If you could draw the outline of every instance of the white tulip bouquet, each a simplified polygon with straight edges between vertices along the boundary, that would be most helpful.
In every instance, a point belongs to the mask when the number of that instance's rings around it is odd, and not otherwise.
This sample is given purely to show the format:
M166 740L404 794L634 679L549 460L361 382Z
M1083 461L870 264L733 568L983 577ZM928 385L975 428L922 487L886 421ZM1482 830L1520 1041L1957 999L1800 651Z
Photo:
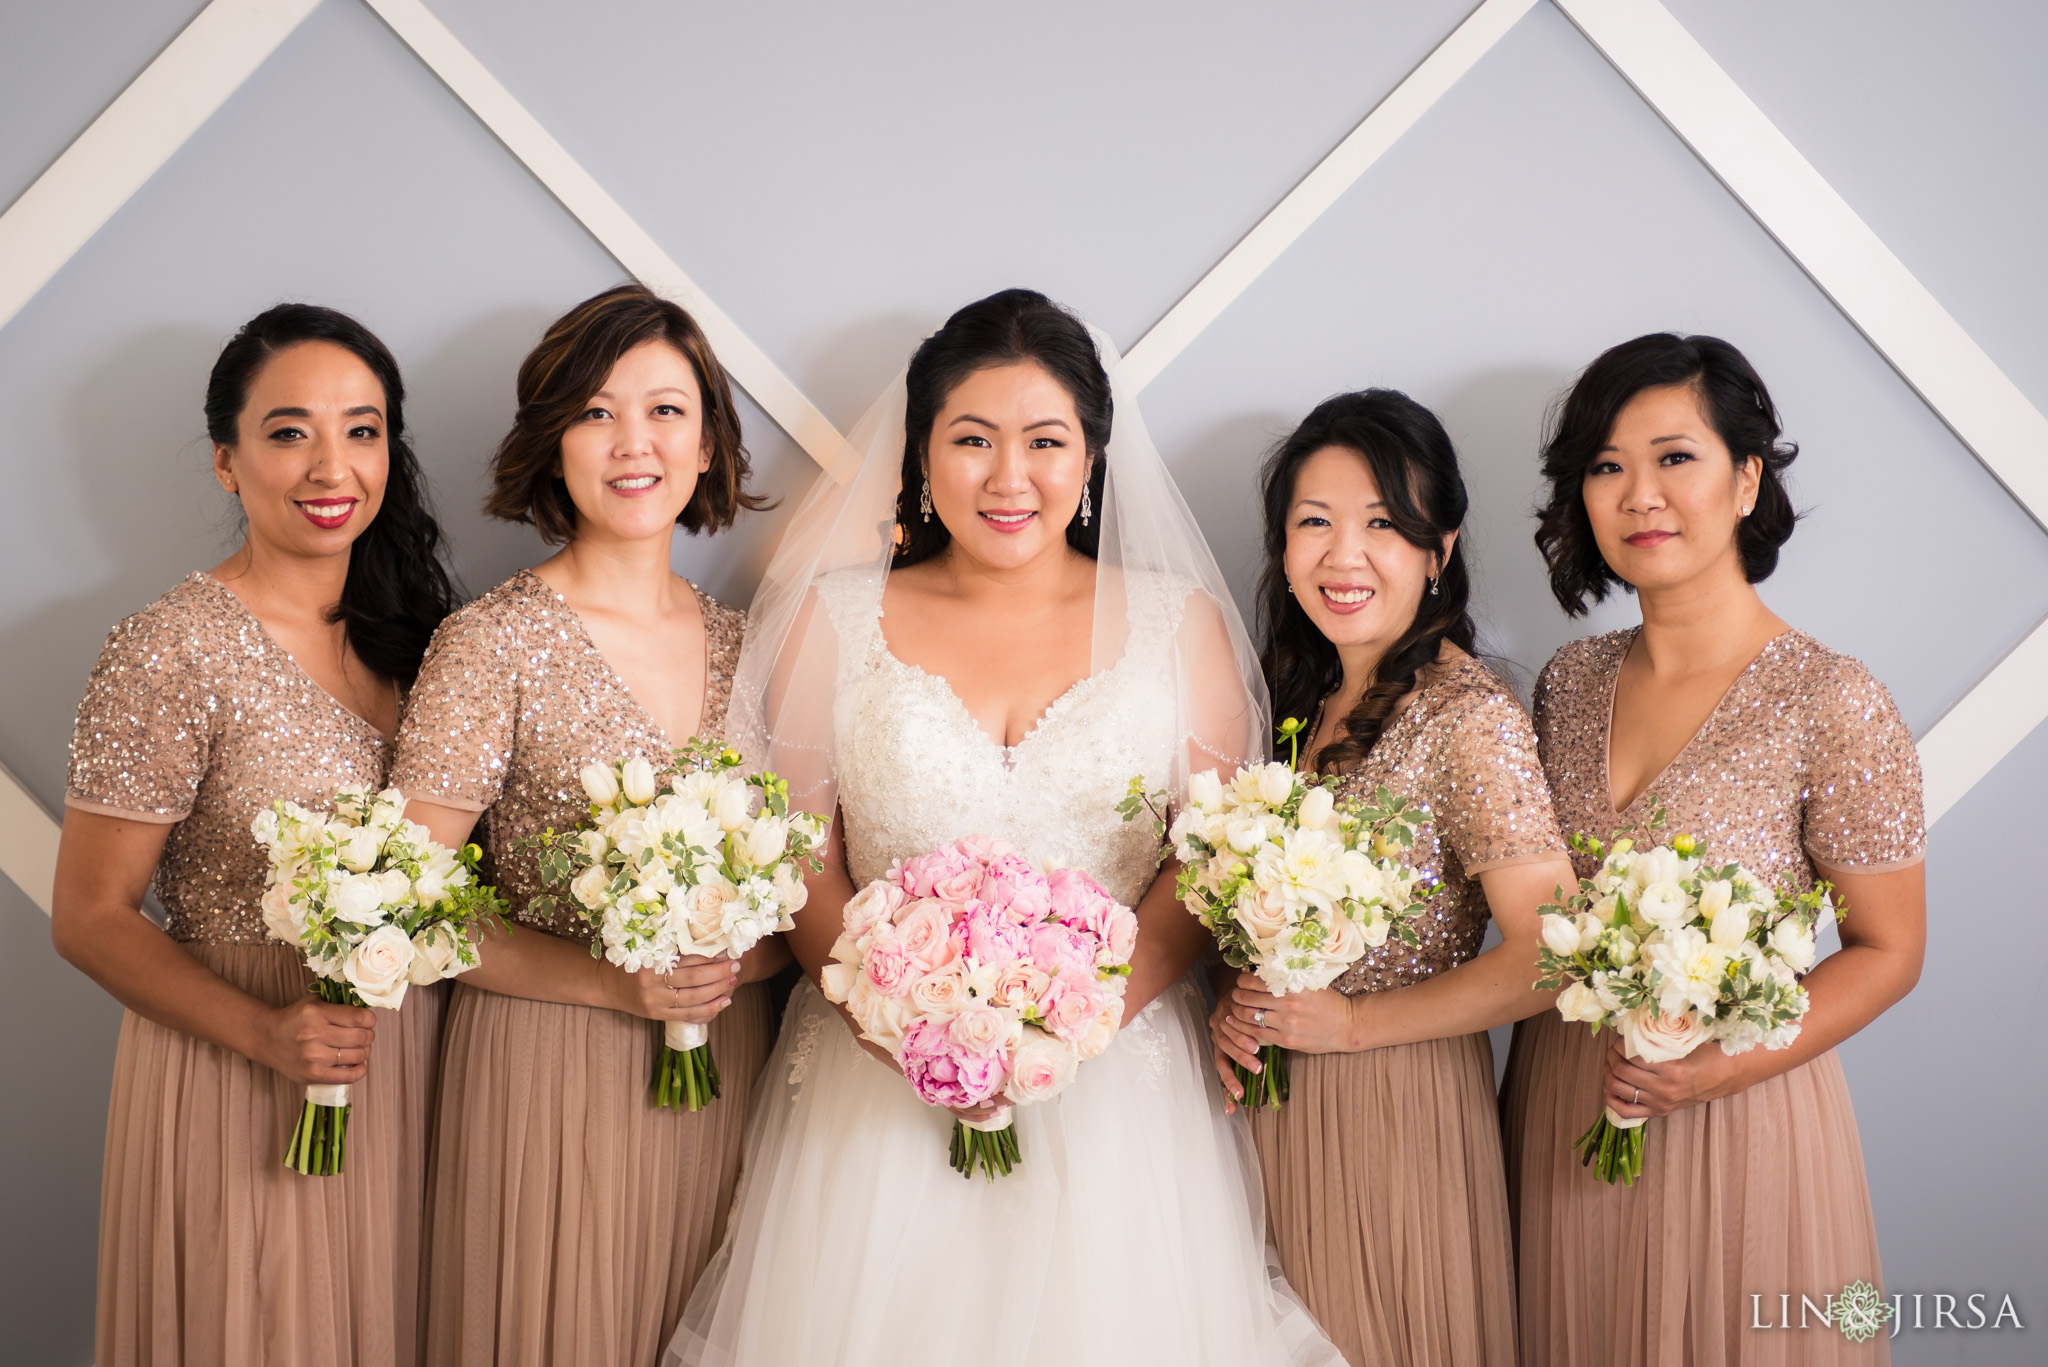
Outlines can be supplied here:
M816 815L789 809L787 784L770 771L740 776L738 752L695 738L676 752L666 791L648 760L636 758L583 766L578 775L590 803L590 821L564 834L549 830L525 843L537 854L545 894L532 900L533 910L551 916L564 906L597 932L590 951L629 972L672 970L683 955L740 957L768 934L790 929L807 896L804 874L821 868L826 825ZM652 1088L657 1105L698 1111L720 1094L720 1081L705 1025L667 1021Z
M263 921L273 937L302 951L316 978L310 989L325 1002L399 1010L409 986L449 979L480 961L472 935L486 921L503 925L504 901L474 878L480 851L473 843L456 852L432 840L424 826L403 819L405 799L396 788L375 793L358 784L337 789L329 816L288 801L275 801L252 820L252 835L269 853L268 885L262 900ZM337 1175L343 1171L350 1085L308 1084L306 1099L282 1161L302 1175Z
M1398 858L1428 814L1380 786L1372 803L1336 798L1321 775L1297 773L1290 765L1276 762L1243 768L1226 785L1214 769L1191 776L1186 804L1168 826L1161 816L1162 802L1136 778L1119 810L1129 820L1148 808L1181 864L1176 890L1184 905L1211 931L1227 964L1255 973L1275 995L1321 990L1392 934L1411 947L1420 942L1410 923L1437 887ZM1280 1108L1290 1095L1285 1053L1274 1044L1260 1050L1260 1073L1236 1066L1247 1109Z
M1798 1034L1809 1002L1799 977L1815 962L1817 929L1836 918L1829 885L1820 882L1802 893L1773 888L1738 862L1718 866L1707 857L1702 842L1684 833L1647 849L1620 833L1608 844L1581 834L1572 836L1573 848L1603 861L1592 878L1581 879L1576 892L1542 908L1538 990L1562 989L1556 1007L1565 1020L1615 1027L1629 1056L1652 1063L1682 1058L1711 1039L1727 1054L1786 1047ZM1642 1172L1645 1120L1604 1112L1574 1145L1604 1181L1631 1184ZM1661 830L1666 815L1659 807L1645 829Z

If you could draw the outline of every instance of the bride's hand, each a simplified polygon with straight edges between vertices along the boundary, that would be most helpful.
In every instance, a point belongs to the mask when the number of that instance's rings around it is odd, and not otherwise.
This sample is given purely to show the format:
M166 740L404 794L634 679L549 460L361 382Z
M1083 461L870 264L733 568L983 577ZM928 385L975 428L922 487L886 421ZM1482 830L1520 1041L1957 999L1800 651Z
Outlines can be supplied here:
M669 973L640 972L628 973L607 962L614 1009L652 1020L707 1024L730 1003L731 993L739 983L740 961L722 957L684 956Z
M985 1121L996 1114L1010 1103L997 1096L971 1107L948 1107L959 1120L974 1122Z

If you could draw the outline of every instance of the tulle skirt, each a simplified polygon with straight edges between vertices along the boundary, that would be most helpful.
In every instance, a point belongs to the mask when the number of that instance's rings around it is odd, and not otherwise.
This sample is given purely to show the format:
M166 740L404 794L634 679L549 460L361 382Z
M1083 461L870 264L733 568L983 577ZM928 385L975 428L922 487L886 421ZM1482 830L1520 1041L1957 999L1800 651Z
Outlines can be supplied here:
M965 1179L947 1165L952 1114L923 1105L898 1073L866 1053L809 980L799 985L758 1091L731 1232L693 1295L667 1362L795 1367L953 1367L1083 1367L1087 1364L1340 1364L1342 1360L1288 1289L1266 1240L1256 1160L1243 1120L1222 1115L1220 1089L1206 1064L1200 996L1186 979L1141 1013L1055 1102L1015 1109L1021 1164L1008 1177Z
M101 1197L95 1356L97 1367L249 1367L278 1363L323 1367L415 1364L425 1163L446 987L411 988L400 1011L378 1010L369 1069L352 1090L344 1173L333 1177L301 1176L280 1161L304 1100L304 1087L237 1054L127 1012L115 1058ZM213 972L262 1001L283 1007L303 996L311 974L288 946L187 944L182 947Z
M437 1367L513 1364L530 1367L653 1367L720 1235L734 1187L749 1096L773 1035L768 993L761 983L741 987L710 1027L710 1044L722 1077L722 1096L697 1113L656 1107L649 1090L662 1033L656 1023L615 1011L510 997L458 984L449 1012L427 1245L431 1254L424 1359Z
M1516 1357L1515 1279L1490 1041L1482 1033L1354 1053L1288 1056L1291 1096L1282 1108L1252 1115L1276 1245L1289 1280L1353 1367L1512 1367Z
M1524 1367L1724 1367L1878 1367L1891 1359L1885 1332L1859 1344L1824 1323L1783 1330L1783 1304L1797 1317L1803 1293L1818 1307L1858 1279L1882 1290L1878 1248L1854 1113L1838 1057L1833 1051L1739 1093L1647 1122L1643 1174L1633 1186L1607 1185L1582 1166L1571 1144L1599 1116L1602 1059L1611 1037L1547 1012L1518 1025L1502 1096L1511 1205L1515 1212Z

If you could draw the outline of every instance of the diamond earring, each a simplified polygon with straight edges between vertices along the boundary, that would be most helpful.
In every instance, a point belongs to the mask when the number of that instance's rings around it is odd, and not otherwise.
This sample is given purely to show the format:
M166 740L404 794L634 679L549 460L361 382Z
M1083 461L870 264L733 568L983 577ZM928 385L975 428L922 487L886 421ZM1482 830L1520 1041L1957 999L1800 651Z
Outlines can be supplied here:
M931 521L933 509L930 484L927 476L923 482L920 499L920 508L923 522L927 523Z
M1080 507L1080 521L1084 527L1089 525L1092 517L1092 490L1084 484L1083 497Z
M1431 596L1439 596L1440 592L1440 576L1432 576L1430 580L1429 592Z

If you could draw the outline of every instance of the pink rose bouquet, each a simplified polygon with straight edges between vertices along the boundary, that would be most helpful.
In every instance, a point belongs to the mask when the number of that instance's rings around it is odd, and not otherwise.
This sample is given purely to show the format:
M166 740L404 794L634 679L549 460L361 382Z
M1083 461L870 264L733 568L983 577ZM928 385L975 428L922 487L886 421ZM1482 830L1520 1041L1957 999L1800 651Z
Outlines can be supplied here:
M1121 1025L1125 982L1136 935L1136 917L1083 872L1064 868L1042 873L1001 840L972 836L897 865L850 900L822 982L827 999L846 1006L865 1036L890 1051L921 1100L954 1110L997 1103L988 1120L955 1122L950 1165L965 1176L1007 1174L1020 1159L1011 1108L1050 1099L1072 1082L1080 1062L1100 1055Z

